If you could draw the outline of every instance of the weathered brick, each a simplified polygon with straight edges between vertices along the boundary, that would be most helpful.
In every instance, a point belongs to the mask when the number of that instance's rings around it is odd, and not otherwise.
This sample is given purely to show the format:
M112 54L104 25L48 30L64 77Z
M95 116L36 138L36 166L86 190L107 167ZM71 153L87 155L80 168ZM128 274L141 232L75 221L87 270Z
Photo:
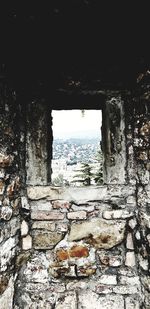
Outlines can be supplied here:
M36 220L63 220L65 218L65 214L63 213L61 213L57 211L38 210L36 211L32 211L31 214L31 219Z
M32 225L32 229L41 229L49 231L55 231L55 226L56 226L55 222L51 221L46 221L42 220L44 221L34 221Z
M87 213L84 211L77 211L75 212L70 212L67 214L67 218L71 220L81 220L86 219Z
M54 209L69 209L71 205L68 201L58 200L54 200L56 201L52 201L52 205Z

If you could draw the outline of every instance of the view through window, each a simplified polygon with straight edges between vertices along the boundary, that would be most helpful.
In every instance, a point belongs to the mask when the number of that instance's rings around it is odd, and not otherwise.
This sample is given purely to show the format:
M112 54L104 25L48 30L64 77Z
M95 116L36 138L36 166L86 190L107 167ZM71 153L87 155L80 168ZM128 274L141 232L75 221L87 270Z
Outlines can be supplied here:
M101 184L103 180L102 163L102 154L100 145L101 139L101 132L102 114L101 110L62 110L58 111L54 110L52 111L53 125L53 148L52 171L52 184L56 186L78 186L97 185Z

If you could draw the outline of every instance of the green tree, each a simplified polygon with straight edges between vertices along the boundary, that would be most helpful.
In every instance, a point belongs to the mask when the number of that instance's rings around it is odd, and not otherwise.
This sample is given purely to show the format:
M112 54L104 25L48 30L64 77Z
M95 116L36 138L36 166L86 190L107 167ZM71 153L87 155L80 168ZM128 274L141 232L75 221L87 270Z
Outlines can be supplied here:
M91 169L92 169L90 165L87 163L82 163L81 169L76 171L80 173L78 174L77 174L73 177L75 178L77 178L72 181L73 182L79 182L83 184L85 186L87 186L91 184L92 174Z
M98 163L99 163L99 167L97 171L93 174L93 178L96 184L99 185L103 183L103 157L102 152L103 151L99 150L96 155L96 157L95 157Z
M58 186L69 185L68 180L67 182L64 178L64 175L60 173L60 175L59 173L57 177L53 179L52 183L54 186Z

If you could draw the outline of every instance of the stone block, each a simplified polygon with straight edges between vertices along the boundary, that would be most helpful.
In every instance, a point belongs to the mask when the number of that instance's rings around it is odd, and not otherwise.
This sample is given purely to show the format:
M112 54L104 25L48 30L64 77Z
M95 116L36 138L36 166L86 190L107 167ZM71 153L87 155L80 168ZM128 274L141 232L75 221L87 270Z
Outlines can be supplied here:
M58 222L56 224L56 230L62 232L67 232L68 230L68 223Z
M104 211L102 215L104 219L110 220L113 219L126 219L132 217L133 217L134 213L126 210L124 210L118 209L120 210Z
M130 219L128 225L129 223L129 225L132 230L136 227L137 223L136 219L134 218L132 219Z
M42 211L50 211L52 210L52 206L51 202L46 200L45 198L44 200L30 201L31 212L32 211L39 211L37 210Z
M103 275L99 278L98 282L101 284L112 285L116 285L117 284L117 280L116 275Z
M105 309L103 308L112 309L116 309L121 308L119 309L124 309L124 300L122 296L118 295L110 295L100 296L90 290L87 289L87 290L79 292L78 301L78 309Z
M40 230L40 229L49 231L53 231L51 232L55 231L56 224L54 223L56 222L50 221L34 221L32 225L32 229L36 229Z
M54 200L56 201L52 201L52 207L55 209L69 209L71 205L68 201L60 200Z
M59 232L46 232L39 230L35 230L32 235L33 239L33 247L36 249L50 249L54 246L61 241L64 235L63 233Z
M86 211L76 211L74 212L70 212L67 214L67 218L70 220L82 220L86 219L87 214Z
M113 292L117 294L123 294L121 295L129 294L133 295L134 294L139 294L140 292L139 287L137 286L128 285L130 286L126 285L118 286L120 285L113 287Z
M74 203L71 207L73 211L80 211L78 210L82 211L80 210L84 211L88 212L86 213L93 212L95 208L94 205L87 205L89 204L85 205L80 204L82 205L74 205Z
M30 235L26 235L28 236L22 238L22 249L24 250L28 250L32 248L32 237Z
M65 218L65 214L57 211L38 210L36 211L32 211L31 214L31 219L36 220L63 220Z
M21 199L21 204L22 208L26 209L27 210L31 209L30 208L30 204L29 206L28 199L24 196L22 196Z
M58 260L61 261L71 258L81 258L89 256L89 251L87 247L85 246L77 245L72 246L70 249L67 250L65 249L60 249L56 251L56 255Z
M126 248L132 250L134 249L134 247L132 235L133 234L129 233L127 235L126 244Z
M135 260L135 256L134 252L127 252L126 255L125 261L125 265L129 267L134 267L136 264Z
M21 224L21 236L26 236L28 234L29 228L27 223L24 219Z
M122 242L124 239L125 226L126 222L122 221L112 221L106 222L105 220L99 219L95 219L95 218L85 222L75 224L77 223L72 224L70 229L70 233L68 237L68 241L74 241L86 238L85 239L86 242L97 248L109 249Z
M55 309L76 309L77 307L77 298L75 292L66 292L68 293L58 295L55 307Z
M126 285L130 285L134 286L136 285L140 286L140 283L139 278L140 277L136 276L133 275L132 277L126 276L119 276L118 280L119 284Z
M122 263L122 257L118 255L114 256L115 255L111 255L99 254L100 261L103 265L107 266L116 267L120 266Z

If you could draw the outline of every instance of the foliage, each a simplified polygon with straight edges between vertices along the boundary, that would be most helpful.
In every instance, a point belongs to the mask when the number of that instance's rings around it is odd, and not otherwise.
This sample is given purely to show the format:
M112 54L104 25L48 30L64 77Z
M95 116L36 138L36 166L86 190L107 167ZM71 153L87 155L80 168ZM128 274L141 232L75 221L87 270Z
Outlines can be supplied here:
M91 169L92 169L90 165L87 163L82 163L81 170L77 170L77 172L81 172L73 177L78 179L76 179L71 182L79 182L83 184L85 186L87 186L91 184L92 174Z
M95 157L97 161L99 164L99 168L97 172L93 175L94 180L97 185L99 185L103 183L103 159L102 152L99 150L96 155L96 157Z
M59 186L68 185L68 183L64 178L63 174L60 173L60 175L59 173L57 177L53 179L52 184L55 186Z

